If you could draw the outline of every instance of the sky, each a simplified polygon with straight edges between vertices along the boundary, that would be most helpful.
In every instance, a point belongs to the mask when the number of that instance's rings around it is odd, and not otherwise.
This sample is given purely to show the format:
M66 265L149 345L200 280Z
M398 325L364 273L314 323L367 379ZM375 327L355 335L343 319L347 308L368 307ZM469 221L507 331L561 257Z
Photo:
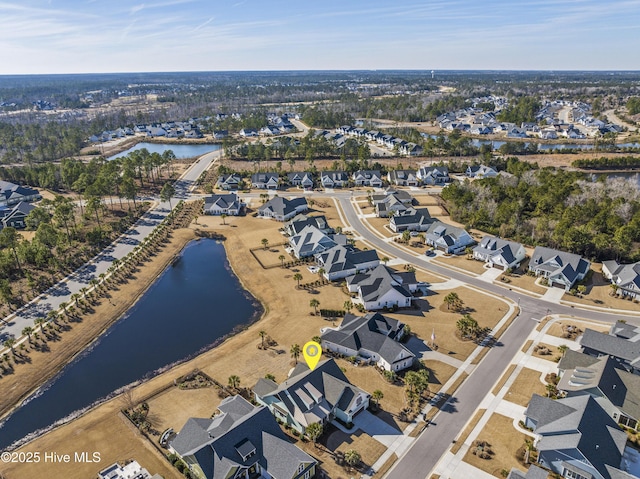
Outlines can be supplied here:
M173 0L138 2L134 0L0 0L0 74L189 71L416 69L424 70L640 70L640 0L421 0L292 0Z

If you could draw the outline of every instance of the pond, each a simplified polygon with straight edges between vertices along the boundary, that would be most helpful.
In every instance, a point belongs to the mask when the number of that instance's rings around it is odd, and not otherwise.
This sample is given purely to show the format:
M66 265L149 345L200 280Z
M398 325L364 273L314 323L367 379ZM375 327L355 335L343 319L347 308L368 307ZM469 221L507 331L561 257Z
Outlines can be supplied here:
M35 431L45 428L109 395L115 391L166 366L201 352L231 333L237 327L257 319L262 311L260 304L244 290L227 263L224 246L212 240L200 240L187 246L177 261L169 267L131 309L87 350L81 354L35 396L10 416L0 427L0 451Z
M221 146L217 144L175 144L153 143L142 142L135 145L127 150L112 156L107 159L110 160L126 156L133 151L136 151L145 148L151 153L157 153L161 154L168 150L172 150L176 157L180 159L185 158L200 156L213 151L221 149Z

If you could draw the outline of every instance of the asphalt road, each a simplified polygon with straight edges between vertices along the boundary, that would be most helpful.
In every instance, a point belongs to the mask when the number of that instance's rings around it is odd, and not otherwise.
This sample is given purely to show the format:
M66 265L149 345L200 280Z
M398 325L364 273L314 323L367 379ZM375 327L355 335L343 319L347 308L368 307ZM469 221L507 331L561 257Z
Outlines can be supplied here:
M0 347L5 340L10 337L20 338L25 327L34 325L34 320L39 317L45 317L49 311L58 309L63 302L71 304L71 294L79 293L82 288L89 287L89 282L94 278L107 271L113 260L123 258L150 234L166 216L169 210L169 203L161 203L141 217L129 230L103 251L92 261L77 270L65 280L58 283L45 292L43 298L32 301L16 312L16 314L3 319L0 328ZM179 180L174 183L176 194L172 201L174 205L178 199L188 199L190 195L190 189L201 174L220 154L216 151L204 155L192 165ZM154 200L154 198L141 198L143 199Z
M579 316L586 319L594 319L613 322L621 318L618 315L571 308L521 294L503 287L436 265L398 248L376 236L364 226L348 197L340 196L339 200L347 221L356 232L380 251L384 251L410 263L443 276L459 280L467 284L509 299L520 305L520 314L461 386L449 400L434 419L432 424L421 434L385 477L391 479L421 478L428 477L466 423L471 418L479 403L491 390L500 377L511 360L521 348L529 334L537 325L540 319L549 313ZM640 318L626 318L629 321L640 325Z

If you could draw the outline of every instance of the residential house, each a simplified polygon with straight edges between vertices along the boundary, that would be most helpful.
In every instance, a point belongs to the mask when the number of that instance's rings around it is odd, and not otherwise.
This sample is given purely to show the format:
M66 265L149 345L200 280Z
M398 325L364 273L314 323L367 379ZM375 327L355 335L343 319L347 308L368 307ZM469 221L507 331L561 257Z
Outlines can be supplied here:
M289 441L268 408L261 406L256 407L240 396L230 396L222 401L218 408L218 413L211 418L190 418L169 445L169 450L179 456L187 465L192 474L201 479L255 478L308 479L315 476L316 461Z
M310 172L291 172L287 174L288 181L291 186L297 186L302 188L306 190L313 188L314 183L313 178L313 174Z
M433 223L438 220L433 219L426 208L421 209L407 208L406 210L392 216L390 220L389 226L392 231L398 233L402 232L406 230L411 231L427 231L431 225Z
M400 154L408 156L420 156L423 152L423 146L419 145L412 142L404 142L398 146L398 150Z
M498 172L494 169L488 166L482 165L471 165L467 167L466 176L470 178L482 179L485 178L493 178L497 176Z
M537 466L532 464L529 468L526 473L519 470L515 468L512 468L508 475L506 479L547 479L548 475L547 471Z
M417 176L420 181L425 185L434 186L441 186L446 184L450 182L449 171L447 167L436 166L432 166L426 167L423 166L418 169Z
M405 186L416 187L420 185L420 181L416 174L416 170L391 170L388 174L388 179L389 183L398 186Z
M403 284L403 278L393 273L386 266L380 265L371 271L366 273L360 273L347 277L346 281L349 291L358 295L352 301L363 305L366 310L370 311L411 306L413 297L410 291Z
M271 218L280 221L288 221L298 214L306 212L308 209L307 199L303 197L288 199L280 196L276 196L258 208L258 216L266 218Z
M290 237L289 242L292 252L296 258L300 259L303 258L313 256L334 247L338 244L333 238L334 236L328 235L321 231L313 225L307 225L297 234Z
M473 248L473 258L482 261L491 267L495 267L504 270L517 268L526 256L526 252L522 244L491 236L485 236L480 243L480 244Z
M279 174L276 172L267 172L263 173L256 173L252 175L251 180L252 188L263 189L278 189L279 185Z
M541 465L566 478L597 479L620 479L621 467L627 436L589 394L585 395L555 400L534 394L525 412L525 425L533 430L536 437L534 445L538 451L538 461Z
M115 463L99 472L98 473L98 479L163 479L161 475L157 474L152 475L135 460L122 465Z
M389 188L382 194L372 194L370 197L371 203L374 207L378 217L385 217L392 216L404 211L412 205L415 200L409 193L403 190L396 190Z
M242 182L242 179L240 175L235 173L231 173L233 174L228 174L220 175L217 180L215 187L220 189L227 190L237 190Z
M617 286L617 290L618 294L636 299L640 299L640 262L629 264L621 264L614 260L603 262L602 269L602 273L604 277L610 280L612 284Z
M23 202L30 202L42 199L42 197L37 190L27 187L22 186L6 181L0 180L0 206L11 206Z
M217 140L221 140L228 137L229 135L228 131L226 130L214 130L212 134L213 139Z
M324 215L313 216L309 216L302 214L294 216L290 221L285 224L284 229L285 233L290 237L299 234L305 227L310 225L315 227L323 233L327 235L333 234L334 230L329 225Z
M359 170L353 173L352 178L356 186L377 187L382 187L383 184L381 174L379 170Z
M167 136L167 130L161 127L152 126L147 128L146 135L149 137L163 137Z
M324 251L315 255L316 262L324 271L323 275L328 281L333 281L351 276L357 273L369 270L378 266L380 262L376 250L367 250L361 251L349 246L338 245L330 249Z
M612 356L602 356L598 358L577 352L568 350L562 358L558 366L560 377L557 387L565 396L570 397L588 394L592 396L596 401L616 422L637 431L640 419L640 375L636 375L619 368L619 363Z
M347 173L343 171L322 171L321 174L321 184L323 188L337 188L345 186L348 184L349 178Z
M264 136L268 136L279 135L280 133L280 129L276 126L271 126L269 125L264 127L259 130L259 134Z
M276 419L290 426L299 433L303 433L309 425L316 423L325 425L337 419L347 424L351 423L356 415L364 410L369 406L370 394L351 384L340 368L332 358L321 362L312 371L306 364L298 363L285 381L279 385L274 381L267 379L260 379L253 388L255 401L259 404L267 406Z
M360 317L347 314L338 328L323 328L321 336L321 342L323 349L347 356L357 356L369 360L384 370L397 372L412 366L415 358L414 354L399 342L404 335L404 324L397 320L382 315L378 313L369 313Z
M244 128L239 131L240 136L245 137L255 137L259 136L258 130L250 128Z
M204 198L204 215L218 215L225 214L229 216L237 216L244 212L245 206L239 198L237 194L233 193L227 194L217 194L208 196Z
M529 270L533 272L538 276L542 276L548 280L550 286L557 287L562 287L568 292L576 282L582 280L586 275L590 267L590 263L579 255L565 252L545 247L538 246L535 249L529 264Z
M429 245L446 253L456 254L464 251L466 247L473 245L475 242L471 236L462 228L446 224L438 220L434 220L428 227L425 234L425 242Z
M607 355L614 357L619 362L621 367L631 372L640 373L640 329L629 324L617 322L612 328L610 334L597 331L587 328L580 338L580 344L584 353L596 357Z
M25 219L36 207L29 203L21 202L11 207L0 207L0 228L11 227L18 229L22 229L26 227Z

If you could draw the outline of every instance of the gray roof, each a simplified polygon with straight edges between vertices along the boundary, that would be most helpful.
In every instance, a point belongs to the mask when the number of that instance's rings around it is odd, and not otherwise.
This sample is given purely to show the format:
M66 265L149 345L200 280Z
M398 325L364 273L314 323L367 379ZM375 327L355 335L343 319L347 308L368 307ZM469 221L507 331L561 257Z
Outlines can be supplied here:
M314 459L290 443L267 408L263 407L255 407L239 396L233 396L224 400L219 407L220 413L211 419L190 418L170 445L180 456L194 456L208 479L222 479L227 477L230 470L235 467L247 468L257 462L274 477L294 477L301 463L311 465L316 463ZM254 449L256 454L247 457Z
M548 475L547 471L537 466L532 464L526 473L514 468L512 469L506 479L547 479Z
M437 221L431 217L427 208L419 209L409 208L405 210L394 216L391 220L396 226L396 227L414 224L422 225L426 225Z
M429 226L426 232L426 236L427 242L435 244L437 241L440 245L443 241L446 245L450 246L454 245L463 236L469 236L471 243L462 244L459 246L465 246L474 243L465 229L444 223L439 220L434 220Z
M618 321L611 327L611 335L619 337L630 340L640 340L640 327L633 325L634 324Z
M285 227L291 235L299 234L305 226L311 225L322 231L327 232L331 230L324 215L316 216L307 216L303 214L298 214L287 223L286 223Z
M0 180L0 199L8 200L11 199L17 199L24 196L32 196L40 194L37 190L12 183L4 180Z
M596 470L606 478L611 478L604 464L620 464L627 439L626 433L619 429L615 421L597 403L591 395L583 395L556 400L534 395L525 413L526 416L537 419L537 426L534 432L542 437L537 445L539 452L577 448Z
M380 260L376 250L368 250L362 251L338 245L319 254L319 259L322 263L324 268L327 273L334 273L356 269L361 265Z
M405 360L416 356L396 340L402 335L403 324L396 320L389 318L378 313L370 313L361 317L347 314L337 330L330 329L325 331L321 336L322 340L357 351L362 349L379 354L388 364L393 364L401 359Z
M347 173L343 171L324 171L322 172L321 173L321 177L322 181L329 179L335 182L336 181L346 182L349 179Z
M545 247L538 246L535 249L529 264L529 268L535 271L547 271L552 275L562 275L572 284L580 274L584 275L588 271L590 263L577 254L569 253Z
M569 370L574 369L577 367L589 367L593 365L599 361L599 359L595 357L589 355L568 349L560 360L558 364L558 370Z
M298 363L291 373L289 377L274 390L270 391L265 395L259 393L264 391L264 381L260 380L257 385L259 389L254 388L254 392L259 398L272 397L277 399L276 406L285 410L300 423L306 426L327 416L334 407L343 410L349 410L352 402L361 394L370 396L370 394L351 384L340 368L332 358L321 362L311 371L306 364Z
M301 182L305 180L313 182L313 174L310 172L290 172L286 174L290 182L296 181L300 181Z
M492 236L485 236L480 243L474 248L474 252L489 257L489 258L499 256L505 260L506 264L510 264L514 262L516 258L516 254L519 249L522 248L522 244L506 240Z
M389 173L391 182L402 181L418 181L416 174L416 170L409 169L407 170L392 170Z
M634 342L619 337L596 331L587 328L581 338L580 341L581 346L586 349L596 351L601 354L607 354L624 360L633 364L640 359L640 341Z
M392 289L394 289L406 297L412 297L411 293L404 288L399 281L392 276L391 270L383 265L379 265L371 271L367 273L356 274L347 278L347 284L357 284L359 288L363 301L374 301L385 294Z
M632 264L620 264L615 261L608 261L604 263L612 274L612 281L620 287L626 289L632 289L636 292L640 292L640 261Z
M290 238L290 244L298 258L309 256L316 254L336 246L337 244L334 240L314 226L312 225L306 225L300 232L300 233Z
M296 211L296 208L307 205L307 201L305 197L300 197L289 199L280 196L276 196L258 208L259 215L263 215L266 213L270 213L271 215L286 216Z
M221 209L240 209L240 203L237 194L233 193L227 194L216 194L205 197L204 209L209 209L214 205Z
M267 183L271 180L277 181L279 178L279 174L276 172L261 172L252 174L251 179L252 184L256 184Z

